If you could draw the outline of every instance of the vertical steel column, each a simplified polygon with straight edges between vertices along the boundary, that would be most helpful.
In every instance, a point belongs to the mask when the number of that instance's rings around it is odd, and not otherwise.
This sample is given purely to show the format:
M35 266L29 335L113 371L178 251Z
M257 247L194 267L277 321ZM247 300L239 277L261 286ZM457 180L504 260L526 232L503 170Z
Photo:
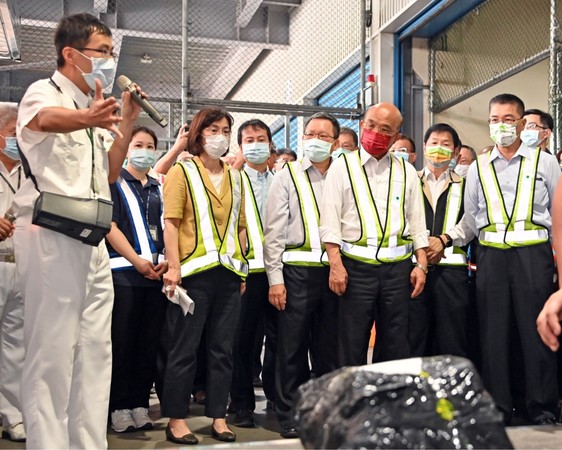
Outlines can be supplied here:
M181 95L182 113L182 124L187 123L187 112L188 108L187 99L189 92L189 74L187 65L188 25L188 0L182 0L182 91Z
M562 126L561 105L562 97L560 89L560 84L561 76L560 72L562 69L560 62L561 55L560 50L560 45L561 41L560 36L560 24L558 20L559 6L560 0L550 0L550 65L549 88L549 110L554 120L554 125L552 145L552 151L556 154L559 150L561 140Z
M361 100L361 106L364 115L365 110L366 100L365 86L366 82L366 24L366 0L361 0L361 9L360 18L361 30L360 65L360 72L361 82L360 86ZM373 63L371 60L371 67L373 67Z
M428 68L429 76L429 107L430 121L429 126L433 126L434 117L435 103L435 78L436 74L435 69L435 65L436 51L433 45L430 40L429 47L429 64Z

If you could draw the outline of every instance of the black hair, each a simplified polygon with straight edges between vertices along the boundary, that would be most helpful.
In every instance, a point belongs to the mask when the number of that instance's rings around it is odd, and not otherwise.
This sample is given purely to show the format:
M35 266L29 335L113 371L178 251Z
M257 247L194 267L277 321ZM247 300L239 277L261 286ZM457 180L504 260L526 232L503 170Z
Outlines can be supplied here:
M489 103L489 112L493 104L512 104L516 106L518 114L522 117L524 115L525 107L523 101L518 97L512 94L503 93L505 94L500 94L492 98Z
M524 111L523 116L532 115L537 115L540 117L541 125L546 128L552 131L553 131L554 127L554 121L552 116L548 113L538 109L529 109Z
M359 141L357 133L351 128L343 126L343 127L340 128L340 135L342 134L346 134L351 135L354 142L355 147L358 147L359 145Z
M431 134L435 132L442 133L446 132L450 134L453 140L453 144L455 149L461 145L461 142L457 132L451 125L444 123L439 123L433 125L426 130L424 137L424 145L428 141Z
M93 15L86 13L72 15L63 17L59 23L55 33L54 40L57 56L57 67L60 68L64 66L65 62L62 52L65 47L79 48L84 47L92 35L96 33L106 36L111 37L112 35L110 28Z
M281 149L277 149L276 152L277 156L280 156L286 154L291 156L295 159L293 160L297 160L297 153L291 149L289 148L279 148Z
M246 128L261 129L265 130L267 134L269 142L270 144L272 141L272 135L269 126L262 121L258 119L252 119L244 122L240 125L238 129L238 133L237 138L239 146L242 144L242 133Z
M149 134L149 135L153 138L155 150L157 147L158 143L158 139L154 131L151 129L147 127L143 126L135 126L132 130L131 136L131 140L137 133L142 132Z
M313 115L306 121L305 126L305 131L310 122L315 119L321 119L330 121L333 127L334 135L334 139L338 139L340 132L340 125L337 119L332 115L328 113L322 112L318 112Z

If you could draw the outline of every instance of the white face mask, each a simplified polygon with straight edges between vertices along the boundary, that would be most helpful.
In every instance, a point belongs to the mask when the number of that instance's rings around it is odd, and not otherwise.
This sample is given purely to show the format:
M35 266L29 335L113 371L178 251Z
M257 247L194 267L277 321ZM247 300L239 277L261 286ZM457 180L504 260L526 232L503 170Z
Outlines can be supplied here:
M246 160L254 164L262 164L266 162L270 155L270 144L263 142L256 142L250 143L242 144L243 154Z
M516 124L506 124L501 122L494 124L490 124L490 136L493 141L499 146L503 147L507 147L514 143L517 139Z
M538 147L543 140L539 138L539 130L527 129L529 130L523 130L521 133L520 137L523 142L529 147L533 148Z
M303 140L304 155L308 157L312 162L321 162L325 160L330 157L330 151L332 144L328 142L324 141L320 139L315 138L313 139Z
M209 156L213 159L218 159L225 154L228 149L229 145L229 140L222 134L214 135L204 136L205 141L204 149Z
M90 89L95 90L95 79L99 79L103 90L112 84L114 79L117 66L115 60L112 58L99 58L89 57L80 52L79 53L83 56L91 61L92 67L92 72L86 73L76 66L80 71Z
M454 170L458 175L462 177L466 177L470 164L458 164L455 168Z

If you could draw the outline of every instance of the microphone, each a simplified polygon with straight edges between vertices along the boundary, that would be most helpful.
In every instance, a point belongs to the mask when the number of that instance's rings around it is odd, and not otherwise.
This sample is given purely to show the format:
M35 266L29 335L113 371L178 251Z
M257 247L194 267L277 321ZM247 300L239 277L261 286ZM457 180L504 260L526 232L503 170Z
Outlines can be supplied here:
M136 89L133 83L129 78L124 75L120 75L116 80L117 85L122 91L126 91L130 93L132 100L136 102L149 116L151 118L162 127L167 127L168 122L152 105L147 99L143 98L139 92Z

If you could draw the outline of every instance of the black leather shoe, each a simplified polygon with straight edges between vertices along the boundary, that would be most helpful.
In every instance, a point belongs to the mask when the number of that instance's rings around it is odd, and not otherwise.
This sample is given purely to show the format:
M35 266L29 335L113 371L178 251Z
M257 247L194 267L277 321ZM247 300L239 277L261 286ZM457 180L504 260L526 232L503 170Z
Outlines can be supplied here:
M253 412L249 410L238 410L235 416L233 423L234 426L245 428L251 428L255 427L255 423L254 416Z
M542 426L543 425L557 425L556 421L554 417L547 417L541 419L536 422L536 425Z
M298 438L299 436L297 430L294 428L286 428L285 430L284 428L280 434L280 435L282 438L289 439Z
M233 442L237 439L235 433L229 430L220 433L215 430L213 426L211 427L212 431L212 437L220 441L225 442Z
M176 437L172 432L169 424L168 424L165 431L166 439L171 442L178 444L187 445L195 445L199 443L198 439L193 433L189 433L181 437Z

